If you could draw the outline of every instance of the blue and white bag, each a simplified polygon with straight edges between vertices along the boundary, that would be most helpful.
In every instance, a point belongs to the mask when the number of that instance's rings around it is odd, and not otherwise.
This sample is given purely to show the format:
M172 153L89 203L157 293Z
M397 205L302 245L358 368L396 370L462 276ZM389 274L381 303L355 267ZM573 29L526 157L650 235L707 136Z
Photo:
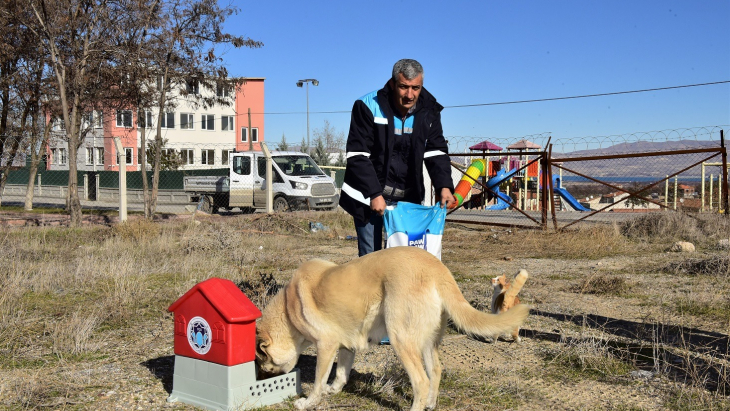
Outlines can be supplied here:
M400 202L393 206L387 206L384 215L384 224L387 241L386 248L398 246L413 246L422 248L441 259L442 239L447 209L439 204L428 206L405 202Z

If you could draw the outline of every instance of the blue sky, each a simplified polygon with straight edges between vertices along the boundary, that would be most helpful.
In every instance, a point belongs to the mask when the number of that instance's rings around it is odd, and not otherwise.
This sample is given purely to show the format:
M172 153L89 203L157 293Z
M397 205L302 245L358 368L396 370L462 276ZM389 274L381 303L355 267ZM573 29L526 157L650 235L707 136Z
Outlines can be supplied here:
M424 86L446 107L441 115L446 137L480 139L509 139L549 132L554 139L613 135L647 131L730 124L730 84L572 100L452 109L448 106L504 102L656 88L730 80L730 0L672 1L431 1L374 1L366 2L332 1L236 1L241 12L226 23L228 31L264 42L262 49L228 50L224 57L232 76L265 77L265 140L271 145L280 141L283 133L289 144L298 144L307 133L305 89L296 87L298 79L313 78L320 80L319 87L309 86L310 133L328 121L338 131L348 132L352 103L364 94L382 87L389 78L393 63L401 58L417 58L425 68Z

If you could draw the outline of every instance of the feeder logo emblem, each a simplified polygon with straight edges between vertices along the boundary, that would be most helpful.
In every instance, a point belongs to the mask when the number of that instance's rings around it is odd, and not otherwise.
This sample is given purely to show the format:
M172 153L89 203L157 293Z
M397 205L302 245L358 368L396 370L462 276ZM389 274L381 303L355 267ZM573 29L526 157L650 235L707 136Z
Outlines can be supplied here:
M198 354L205 355L211 349L211 340L212 332L210 326L204 318L197 316L190 320L187 329L187 339L192 349Z

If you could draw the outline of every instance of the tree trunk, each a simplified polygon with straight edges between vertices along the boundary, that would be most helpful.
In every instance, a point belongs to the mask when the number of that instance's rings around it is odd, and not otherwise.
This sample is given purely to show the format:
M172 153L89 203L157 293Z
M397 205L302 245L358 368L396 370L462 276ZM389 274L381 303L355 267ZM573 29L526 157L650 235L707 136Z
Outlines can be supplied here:
M143 109L138 109L138 122L140 125L139 129L140 133L140 161L141 165L140 167L143 189L144 213L145 219L152 219L151 209L146 205L150 204L150 197L147 176L146 163L147 165L146 146L146 129L147 131L146 117ZM136 107L140 107L139 101Z
M24 209L30 212L33 208L33 204L35 181L40 161L47 149L52 123L48 122L43 131L41 144L38 151L34 150L37 143L35 138L31 138L31 161L25 199ZM35 116L33 121L35 122Z
M166 101L166 94L168 78L167 73L167 69L165 69L163 76L162 87L158 107L158 121L156 126L155 149L153 167L152 189L149 207L150 207L150 215L154 215L156 210L159 187L159 180L161 164L161 148L163 144L161 130L161 119L164 114L164 109Z
M6 164L0 168L0 206L2 203L2 198L1 194L5 191L4 190L10 170L10 169L14 162L20 145L20 137L15 137L10 141L6 139L5 143L9 143L11 148L5 152L7 153L3 155L6 160Z

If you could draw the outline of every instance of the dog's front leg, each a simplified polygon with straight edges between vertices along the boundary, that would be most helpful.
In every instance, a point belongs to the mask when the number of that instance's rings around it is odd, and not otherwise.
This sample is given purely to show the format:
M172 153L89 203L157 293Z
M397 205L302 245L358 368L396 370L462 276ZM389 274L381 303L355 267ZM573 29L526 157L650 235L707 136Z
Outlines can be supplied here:
M333 345L320 343L317 344L317 361L313 388L308 397L297 400L294 404L296 408L302 410L309 409L317 405L320 401L325 390L328 377L333 364L335 355L337 351L338 346L334 344Z
M355 352L345 348L340 348L338 356L336 375L336 377L332 383L328 387L327 394L334 394L339 393L347 382L354 362Z

